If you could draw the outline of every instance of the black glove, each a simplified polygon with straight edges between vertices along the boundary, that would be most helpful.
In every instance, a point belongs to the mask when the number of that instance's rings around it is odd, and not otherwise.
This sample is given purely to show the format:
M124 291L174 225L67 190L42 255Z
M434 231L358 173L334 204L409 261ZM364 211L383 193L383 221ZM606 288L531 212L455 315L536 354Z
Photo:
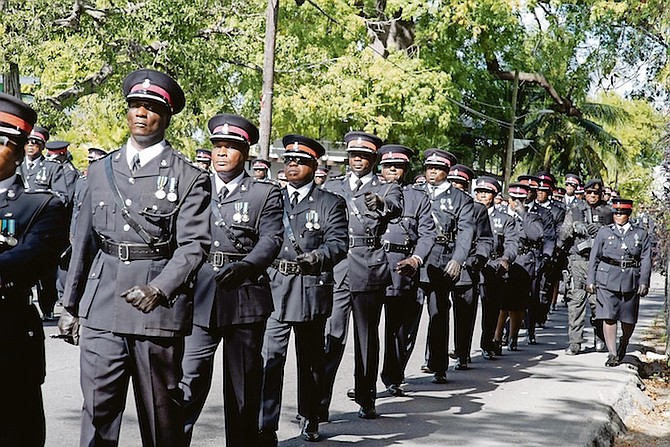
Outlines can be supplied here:
M141 286L136 286L122 293L121 295L125 300L136 308L144 313L148 313L152 311L160 305L167 305L167 296L159 289L152 285L145 285Z
M600 225L593 223L586 225L586 227L588 234L591 238L594 238L597 234L600 228Z
M300 254L296 257L296 261L299 267L303 274L308 275L317 275L321 273L322 263L324 256L321 252L316 250L309 252Z
M372 192L366 192L364 196L365 204L369 211L376 211L382 208L384 204L383 199L378 195Z
M398 262L396 266L396 272L403 276L410 277L414 276L414 275L420 266L420 262L418 258L414 256L411 256Z
M640 297L643 297L647 295L649 290L649 287L645 284L640 284L638 288L637 293Z
M471 257L470 256L466 262L468 266L469 267L473 270L478 270L482 267L486 260L486 258L480 255L476 255Z
M253 266L249 262L243 261L239 261L226 264L222 267L219 273L215 277L217 284L227 290L232 290L238 288L245 280L250 279L253 275Z
M553 265L553 261L551 257L547 254L543 252L541 259L540 266L540 270L543 272L547 272L551 270Z
M58 321L59 334L51 337L63 339L66 342L75 346L79 345L79 340L80 336L79 331L80 329L79 318L74 316L64 309Z

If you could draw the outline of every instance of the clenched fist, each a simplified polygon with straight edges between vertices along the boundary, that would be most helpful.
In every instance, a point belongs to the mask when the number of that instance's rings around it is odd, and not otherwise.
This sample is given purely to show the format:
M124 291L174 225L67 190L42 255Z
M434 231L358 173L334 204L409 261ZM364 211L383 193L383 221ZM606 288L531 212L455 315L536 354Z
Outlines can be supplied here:
M145 285L141 286L136 286L122 293L121 295L125 300L136 308L144 313L148 313L152 311L161 304L166 306L167 302L167 297L161 290L154 286L150 285Z
M296 261L299 267L303 274L308 275L317 275L321 273L321 264L324 256L320 251L315 250L308 253L304 253L300 254L296 257Z
M398 262L396 266L396 270L400 275L409 277L413 276L420 267L420 263L418 258L414 256L411 256Z
M365 204L369 211L376 211L382 208L384 204L383 199L378 195L372 192L366 192L364 196Z

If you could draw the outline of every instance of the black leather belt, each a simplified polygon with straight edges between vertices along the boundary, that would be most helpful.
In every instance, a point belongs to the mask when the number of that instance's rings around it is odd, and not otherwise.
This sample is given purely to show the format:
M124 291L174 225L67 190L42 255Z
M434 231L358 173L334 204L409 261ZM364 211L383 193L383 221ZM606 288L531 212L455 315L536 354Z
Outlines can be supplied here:
M349 248L356 247L379 247L379 241L377 237L371 236L349 236Z
M445 245L454 241L454 234L442 233L436 236L435 241L436 244Z
M383 241L382 244L383 249L387 252L394 252L406 254L410 254L413 250L413 245L396 244L388 241Z
M219 268L228 263L238 261L244 258L245 256L244 254L230 253L226 253L218 251L214 251L209 253L207 257L207 262L213 266Z
M100 245L103 252L116 257L122 261L145 260L156 260L169 258L173 252L171 244L168 242L157 243L152 245L137 243L118 243L103 239Z
M636 268L640 267L640 261L633 259L623 259L619 260L607 257L599 257L600 261L610 265L622 268L622 269L627 268Z
M276 269L281 273L285 275L301 275L302 271L301 270L296 262L280 259L276 259L272 262L272 266Z

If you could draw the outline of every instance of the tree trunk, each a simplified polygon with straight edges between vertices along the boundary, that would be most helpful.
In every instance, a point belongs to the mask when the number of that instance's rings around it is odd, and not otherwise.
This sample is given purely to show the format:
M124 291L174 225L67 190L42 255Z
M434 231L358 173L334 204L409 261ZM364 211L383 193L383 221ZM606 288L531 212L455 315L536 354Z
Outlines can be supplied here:
M13 62L9 62L9 70L3 74L4 86L4 92L14 97L21 98L20 76L19 71L19 65Z

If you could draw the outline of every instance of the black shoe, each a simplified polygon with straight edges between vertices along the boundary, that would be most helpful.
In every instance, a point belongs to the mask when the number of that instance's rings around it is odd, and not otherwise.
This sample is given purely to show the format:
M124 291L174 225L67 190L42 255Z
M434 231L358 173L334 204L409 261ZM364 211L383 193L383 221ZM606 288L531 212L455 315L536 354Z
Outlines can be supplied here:
M257 442L257 447L278 447L278 440L276 432L271 430L260 430L258 435Z
M529 334L526 339L527 343L527 344L532 345L536 345L537 343L536 339L534 334L531 335Z
M580 351L581 347L579 343L570 343L568 347L566 348L565 353L567 355L577 355Z
M306 419L301 419L301 434L306 441L311 442L315 442L320 440L320 435L318 429L318 422Z
M455 351L456 350L450 350L448 353L449 358L454 359L454 360L457 359L457 355Z
M351 388L347 390L347 394L346 392L348 398L352 399L352 400L356 398L355 388Z
M429 368L427 364L423 364L421 367L421 372L430 374L434 372Z
M465 370L469 369L467 360L463 359L458 359L454 367L455 370Z
M496 355L494 351L492 350L482 350L482 357L487 360L494 360Z
M396 397L401 397L406 395L400 386L401 385L392 384L387 387L387 391L391 396Z
M357 414L359 418L368 419L375 419L379 417L379 415L376 410L374 406L367 408L361 406Z
M620 364L624 359L626 354L628 344L620 344L617 350L617 359Z
M496 356L502 356L502 348L503 344L502 341L495 341L494 339L493 343L494 347L493 348L493 352L494 352Z
M503 333L501 341L502 346L503 345L507 345L509 341L509 337L507 333Z
M612 354L609 354L606 362L605 365L609 367L614 367L619 365L619 361L616 355Z
M433 378L431 382L437 384L446 384L447 382L446 374L444 373L435 373Z
M508 346L508 350L511 351L516 351L518 350L517 345L518 341L516 337L514 337L509 341Z

